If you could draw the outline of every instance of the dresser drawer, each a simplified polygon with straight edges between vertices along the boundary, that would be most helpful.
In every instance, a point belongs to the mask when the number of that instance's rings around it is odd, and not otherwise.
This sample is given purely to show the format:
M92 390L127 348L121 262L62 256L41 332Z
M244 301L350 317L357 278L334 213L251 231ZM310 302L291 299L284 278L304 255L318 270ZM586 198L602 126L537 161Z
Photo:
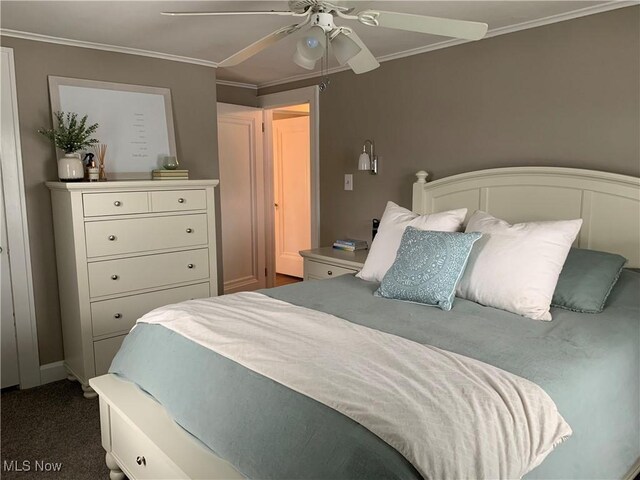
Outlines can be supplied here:
M321 279L330 278L342 275L355 273L359 270L346 268L305 259L304 262L304 280L313 279Z
M95 372L95 376L99 376L107 373L113 359L123 342L126 335L122 335L94 342L94 352Z
M87 257L93 257L129 253L141 252L153 250L206 245L208 241L207 222L206 214L193 215L100 221L85 222Z
M130 258L89 263L88 268L90 297L122 293L184 282L203 280L209 278L209 261L208 248L189 251L152 255Z
M93 337L131 330L137 319L150 311L161 306L180 302L196 298L210 297L210 286L208 282L199 284L125 297L91 303Z
M188 210L204 210L207 208L206 199L206 192L203 188L202 190L186 190L164 191L155 191L151 192L151 208L153 212L181 211Z
M145 435L138 428L121 417L112 407L110 413L110 420L112 449L111 453L115 456L125 473L136 479L151 479L155 480L166 479L177 479L186 478L185 474Z
M121 192L119 193L87 193L83 194L83 199L84 215L87 217L126 214L145 213L149 211L148 196L146 192Z

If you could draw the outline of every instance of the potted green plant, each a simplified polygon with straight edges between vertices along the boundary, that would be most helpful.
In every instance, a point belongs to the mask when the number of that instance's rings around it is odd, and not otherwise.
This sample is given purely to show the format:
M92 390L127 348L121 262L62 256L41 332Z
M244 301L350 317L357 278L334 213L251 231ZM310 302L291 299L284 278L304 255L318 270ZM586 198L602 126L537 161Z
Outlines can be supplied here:
M64 157L58 159L58 176L61 181L82 181L84 178L84 168L78 152L98 143L97 139L91 138L99 126L97 123L92 125L87 125L87 115L84 115L78 122L78 117L77 113L69 112L55 112L54 115L57 122L57 127L50 129L40 129L39 132L53 142L56 147L65 152Z

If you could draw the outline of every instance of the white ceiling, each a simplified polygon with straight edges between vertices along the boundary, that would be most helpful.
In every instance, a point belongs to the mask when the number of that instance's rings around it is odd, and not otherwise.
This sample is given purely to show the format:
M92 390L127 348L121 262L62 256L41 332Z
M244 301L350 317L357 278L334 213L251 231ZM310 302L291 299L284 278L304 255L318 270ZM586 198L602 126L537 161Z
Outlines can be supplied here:
M199 60L212 66L256 40L282 26L295 23L296 18L277 16L198 17L169 17L160 15L160 11L257 10L287 10L287 1L11 1L1 0L0 23L3 33L15 35L16 31L171 55ZM340 5L352 6L359 10L369 8L485 22L489 24L489 35L496 34L611 9L627 5L631 2L591 1L540 1L536 0L486 1L351 1L343 0ZM291 61L297 36L293 35L236 67L218 70L217 77L224 80L263 85L273 84L298 76L309 76L310 72L299 67ZM368 27L358 23L338 19L335 23L351 25L377 58L383 60L405 55L411 50L424 51L450 39L434 36L388 29Z

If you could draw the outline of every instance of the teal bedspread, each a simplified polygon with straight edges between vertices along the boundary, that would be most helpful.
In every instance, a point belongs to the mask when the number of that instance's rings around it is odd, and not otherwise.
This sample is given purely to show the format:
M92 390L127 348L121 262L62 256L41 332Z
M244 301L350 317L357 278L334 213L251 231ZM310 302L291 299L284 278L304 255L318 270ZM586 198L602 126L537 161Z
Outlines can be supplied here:
M451 312L372 296L377 285L349 276L297 284L263 291L266 295L298 305L330 313L346 320L481 360L537 383L549 394L575 433L525 478L622 478L640 454L640 274L625 270L609 299L607 307L602 314L582 314L553 308L553 322L535 321L457 298ZM421 477L400 454L356 422L315 401L278 384L188 340L162 326L141 324L129 334L109 370L134 382L157 399L183 427L250 478L367 478L413 479Z

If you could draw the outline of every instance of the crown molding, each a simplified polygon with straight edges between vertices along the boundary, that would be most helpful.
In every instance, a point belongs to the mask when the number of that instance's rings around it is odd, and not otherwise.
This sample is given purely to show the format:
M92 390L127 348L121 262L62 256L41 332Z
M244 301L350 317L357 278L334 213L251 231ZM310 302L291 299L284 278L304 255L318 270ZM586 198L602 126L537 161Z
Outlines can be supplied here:
M614 0L609 2L564 13L494 29L489 30L485 36L484 39L498 36L547 25L557 23L582 17L640 4L640 0ZM451 39L421 47L378 57L375 58L381 63L446 48L471 42L471 41L459 39ZM258 84L259 89L307 79L320 77L319 72L314 72L292 76L282 79ZM349 70L351 68L347 66L341 66L328 69L327 74L331 74Z
M249 83L245 83L232 81L217 79L215 84L221 85L240 88L245 88L249 89L256 90L258 89L258 85Z
M217 68L217 63L212 61L177 55L134 48L70 39L34 33L7 29L0 29L0 35L10 37L69 46L99 50L148 57L179 62L200 65L215 68Z

